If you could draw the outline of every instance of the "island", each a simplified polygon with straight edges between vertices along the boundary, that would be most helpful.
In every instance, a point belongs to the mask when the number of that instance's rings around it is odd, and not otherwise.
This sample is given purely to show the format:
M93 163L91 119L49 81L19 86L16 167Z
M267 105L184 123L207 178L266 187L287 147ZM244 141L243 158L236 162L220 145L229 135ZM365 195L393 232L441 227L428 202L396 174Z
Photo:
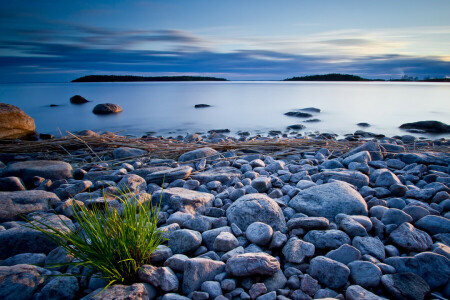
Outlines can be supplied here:
M375 81L371 79L361 78L363 77L348 74L344 74L332 73L331 74L319 75L314 75L298 77L294 77L282 80L285 81Z
M210 77L196 76L164 76L148 77L144 76L122 75L90 75L84 76L73 80L70 82L143 82L166 81L227 81L227 79L223 78Z

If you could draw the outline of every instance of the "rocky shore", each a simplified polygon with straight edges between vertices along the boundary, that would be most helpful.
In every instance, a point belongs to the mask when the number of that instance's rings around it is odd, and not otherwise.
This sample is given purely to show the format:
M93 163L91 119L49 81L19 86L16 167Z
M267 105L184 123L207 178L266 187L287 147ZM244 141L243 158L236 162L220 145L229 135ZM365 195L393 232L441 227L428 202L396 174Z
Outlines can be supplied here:
M380 137L345 152L332 146L278 156L256 149L219 151L206 147L187 152L174 159L150 156L145 150L126 147L117 148L97 158L88 150L79 150L64 160L46 160L52 155L32 154L0 154L0 252L0 299L259 299L444 299L450 297L450 157L447 151L410 152L416 146L448 149L448 141L415 140L411 135L395 138ZM161 204L159 227L169 240L152 254L151 265L142 266L138 281L130 286L114 285L97 295L107 285L92 269L61 265L55 268L51 264L72 262L73 258L38 231L24 227L23 215L31 221L45 217L64 229L78 227L73 221L73 203L89 207L105 203L112 208L120 208L120 203L104 194L117 194L119 187L126 187L143 199ZM211 143L227 142L231 139L221 133L211 133L207 140ZM187 142L205 142L199 134L182 137Z

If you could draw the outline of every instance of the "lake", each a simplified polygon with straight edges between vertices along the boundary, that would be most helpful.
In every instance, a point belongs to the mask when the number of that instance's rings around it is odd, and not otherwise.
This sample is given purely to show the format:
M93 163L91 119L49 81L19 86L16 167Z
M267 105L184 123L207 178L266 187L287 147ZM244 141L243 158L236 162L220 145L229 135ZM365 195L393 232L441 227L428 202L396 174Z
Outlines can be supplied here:
M284 131L288 125L303 124L307 128L299 132L327 132L342 135L360 129L389 136L410 134L398 128L402 123L426 120L436 120L450 124L450 85L446 83L382 82L320 82L234 81L232 82L151 82L129 83L44 83L22 84L0 84L0 101L18 106L35 119L38 132L55 134L90 129L96 131L110 131L139 136L147 132L154 132L158 135L173 136L197 132L205 132L212 129L230 129L233 135L239 130L265 134L270 130ZM285 116L285 112L306 107L315 107L321 109L322 113L313 113L314 117L322 121L317 123L305 123L303 119ZM93 107L97 104L108 102L122 106L123 112L115 115L99 116L92 113ZM74 105L69 102L70 97L78 94L93 102L81 105ZM356 126L360 122L366 122L373 125L367 129ZM195 109L194 104L210 104L209 108ZM427 135L434 138L448 137L448 135ZM56 107L49 107L50 103L60 105Z

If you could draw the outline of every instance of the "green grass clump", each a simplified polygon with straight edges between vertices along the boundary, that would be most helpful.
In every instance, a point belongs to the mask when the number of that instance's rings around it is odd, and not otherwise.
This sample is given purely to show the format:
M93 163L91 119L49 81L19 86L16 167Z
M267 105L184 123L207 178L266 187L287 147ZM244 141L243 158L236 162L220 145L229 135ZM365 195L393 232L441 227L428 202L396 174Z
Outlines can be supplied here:
M137 281L139 267L150 263L150 255L165 239L157 228L159 206L153 206L151 200L142 203L123 191L117 199L121 204L120 212L113 208L103 207L95 207L88 209L83 206L75 206L73 219L79 224L78 230L72 230L62 231L45 220L36 222L38 224L28 223L29 226L44 233L52 240L62 247L76 259L74 264L89 267L100 273L102 278L108 281L108 286L115 283L129 284Z

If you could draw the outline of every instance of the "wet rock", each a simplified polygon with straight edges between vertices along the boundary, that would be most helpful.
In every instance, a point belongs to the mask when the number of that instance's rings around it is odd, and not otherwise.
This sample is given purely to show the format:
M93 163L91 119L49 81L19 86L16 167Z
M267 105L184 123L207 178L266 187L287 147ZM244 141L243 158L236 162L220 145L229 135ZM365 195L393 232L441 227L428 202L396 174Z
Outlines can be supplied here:
M343 182L333 182L312 187L302 191L289 202L289 206L293 208L298 212L304 213L309 216L324 217L333 220L337 214L342 213L350 215L367 215L367 207L366 203L359 193L353 189L347 184Z
M242 197L237 200L227 209L226 214L229 222L234 223L242 230L246 230L251 223L258 222L262 222L270 226L275 230L286 232L286 225L283 213L281 209L277 203L269 197L263 194L250 194Z
M348 277L350 274L350 269L343 264L328 258L321 256L317 256L311 260L309 268L309 274L313 277L317 279L321 283L327 287L334 289L341 288L347 283Z
M205 104L197 104L193 107L198 108L204 108L211 107L211 105Z
M411 251L422 252L427 250L431 247L432 241L431 237L426 233L422 231L417 229L409 223L403 223L390 234L390 240L398 246L404 249Z
M22 215L33 212L47 210L55 206L60 203L60 199L53 193L39 190L32 190L30 191L2 192L0 192L0 222L3 222L17 220L22 220L21 214Z
M384 288L393 298L403 300L414 299L421 300L425 299L425 296L430 292L430 288L428 284L419 276L413 273L398 273L396 274L391 274L383 275L381 279L382 284Z
M284 114L284 115L293 117L304 118L310 118L314 116L312 115L311 114L299 111L291 111Z
M225 271L225 263L221 262L203 258L194 258L186 261L184 270L183 279L183 283L182 287L183 293L187 295L192 292L199 289L204 281L212 281L216 275L217 275Z
M82 104L90 102L91 101L89 101L83 97L79 95L75 95L70 98L70 103L75 104Z
M417 121L419 122L406 123L401 125L399 128L404 129L419 129L429 133L450 133L450 125L437 121Z
M106 114L113 114L122 112L123 109L118 105L116 104L108 103L104 103L102 104L98 104L94 107L93 112L95 114L105 115Z
M247 253L243 254L237 255L227 260L226 267L226 271L229 275L241 277L245 276L262 275L274 275L280 268L280 264L277 259L265 253Z
M54 181L61 179L68 179L72 177L72 169L71 165L67 163L62 161L42 160L32 160L30 161L21 161L8 164L7 169L6 167L4 176L16 176L22 178L26 185L32 185L35 176L37 176Z
M0 103L0 139L9 139L24 138L36 135L36 128L34 120L19 108L15 106L10 104Z
M314 256L315 248L313 244L301 240L296 237L291 237L283 248L282 252L287 262L296 263L301 264L305 259Z

